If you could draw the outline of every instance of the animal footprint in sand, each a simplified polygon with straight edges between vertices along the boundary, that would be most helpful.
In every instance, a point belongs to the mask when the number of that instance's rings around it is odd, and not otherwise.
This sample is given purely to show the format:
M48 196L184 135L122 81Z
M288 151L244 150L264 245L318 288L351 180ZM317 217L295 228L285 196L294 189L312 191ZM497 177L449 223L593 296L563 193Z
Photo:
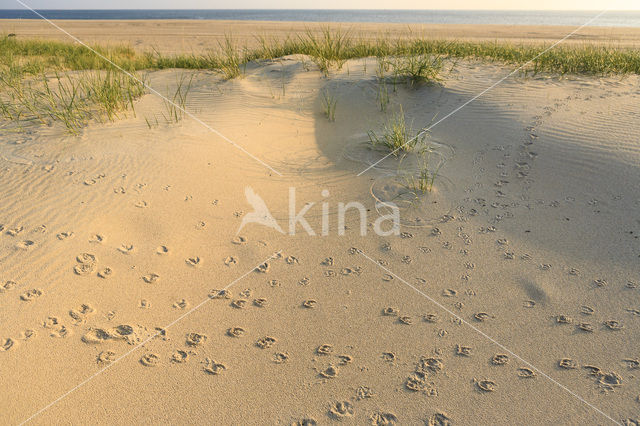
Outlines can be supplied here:
M11 349L17 345L16 341L11 338L7 338L3 339L0 339L0 351L7 351Z
M366 399L369 399L376 395L375 394L375 393L370 387L366 386L359 386L356 390L355 395L355 399L358 401Z
M376 412L370 416L369 420L371 425L378 426L393 426L398 424L398 419L396 415L392 413L388 412Z
M443 412L439 412L434 414L430 417L426 423L427 426L451 426L453 423L452 419L445 413Z
M93 272L95 266L94 264L86 263L82 263L75 266L74 267L74 271L77 275L84 276L89 274Z
M75 258L78 263L74 268L74 272L78 275L82 275L81 276L90 274L95 268L96 261L96 257L92 254L88 253L82 253Z
M485 312L479 312L475 314L474 315L474 319L479 322L483 322L489 319L494 318L495 317Z
M430 393L432 390L426 380L427 378L426 373L416 371L409 376L405 382L405 386L408 390L416 392L425 392Z
M270 348L275 344L277 340L275 338L268 336L264 336L266 337L261 338L257 341L256 342L256 346L262 349L266 349Z
M437 323L439 320L439 316L438 318L437 314L424 314L422 317L425 322L433 323Z
M188 266L195 267L199 266L201 265L201 261L200 257L194 256L196 257L191 257L186 259L185 262Z
M591 315L595 313L595 309L589 306L584 305L580 307L580 313L584 315Z
M576 369L579 367L578 363L574 360L570 358L563 358L558 362L558 366L561 368L566 369Z
M113 275L113 271L110 267L106 267L102 269L97 273L98 277L105 279L106 279L112 276Z
M15 237L16 236L24 230L24 228L23 226L19 226L8 230L7 231L6 233L11 236Z
M345 354L346 355L341 355L337 356L337 357L339 361L339 365L347 365L353 362L353 357Z
M299 264L299 260L294 256L289 256L285 258L286 263L291 265L295 264Z
M244 309L248 303L246 299L237 299L233 301L232 301L230 305L235 308L238 309Z
M508 355L504 354L497 354L492 358L491 363L494 365L504 365L508 363L509 359Z
M237 259L231 256L229 256L224 259L224 264L227 266L234 266L238 263Z
M268 262L265 262L256 267L256 272L263 273L267 273L269 270L270 266Z
M31 301L37 298L43 294L42 290L38 289L32 289L25 292L20 295L20 299L23 301Z
M562 314L555 316L556 322L556 323L561 324L571 324L573 321L574 320L570 317L566 315Z
M90 344L94 344L101 343L112 338L113 335L107 330L99 328L91 328L88 332L83 335L81 339L84 343Z
M156 249L156 253L160 255L165 255L169 253L169 248L163 244Z
M186 339L186 344L190 346L200 346L206 342L207 338L207 336L203 334L195 333L191 333L187 334Z
M66 231L68 232L62 232L57 234L56 236L58 240L64 241L64 240L72 238L74 235L74 233L70 231Z
M395 353L391 352L384 352L381 354L381 358L386 362L393 363L397 360L397 357Z
M308 299L303 302L302 305L305 308L312 309L316 307L317 305L317 301L313 299Z
M116 249L123 254L127 254L127 255L133 252L134 251L134 247L131 243L131 245L126 244L122 244L121 246Z
M617 331L623 329L624 327L621 323L615 320L608 320L603 322L603 324L606 328L610 330Z
M402 324L408 325L412 325L413 324L413 320L412 317L404 315L398 317L398 322Z
M158 365L160 361L160 357L157 354L153 353L147 353L140 358L139 362L143 365L147 367L154 367Z
M188 302L184 299L180 299L182 300L177 301L172 304L172 307L175 309L185 309L189 306Z
M318 423L315 419L311 418L304 418L302 419L292 423L291 426L316 426Z
M19 242L14 246L18 249L23 250L29 250L34 247L35 247L36 243L34 241L30 240L25 240L20 242Z
M20 333L20 334L18 338L25 341L35 337L36 333L35 330L29 329L27 329Z
M82 304L79 308L75 309L71 309L69 312L69 316L74 320L74 325L80 325L86 321L86 317L94 313L95 309L91 306L87 304Z
M9 280L0 286L0 294L13 289L14 288L18 285L15 281Z
M600 373L598 383L602 389L607 390L612 390L616 387L622 386L622 377L614 371L609 373Z
M208 297L211 299L229 299L233 296L230 290L223 289L221 290L213 289L209 291Z
M99 364L107 364L113 362L116 358L116 354L114 351L106 350L108 351L104 351L100 352L95 361Z
M354 413L354 408L352 403L348 401L338 401L331 404L329 411L330 416L336 419L342 419L346 417L352 417Z
M274 354L273 361L278 364L281 364L287 362L289 359L289 354L285 352L279 352Z
M417 371L425 373L436 373L444 369L444 365L441 359L433 357L422 357L419 362L416 368Z
M227 334L228 336L237 338L241 337L245 334L245 330L243 328L239 327L232 327L227 330Z
M151 273L142 277L142 278L146 283L151 284L156 283L160 278L159 274Z
M320 355L329 355L333 353L334 349L332 345L328 344L322 344L316 349L316 353Z
M275 280L270 280L268 283L270 287L280 287L280 285L281 285L279 280L277 280L273 279Z
M338 376L339 372L339 368L336 366L332 364L330 364L327 368L319 373L320 376L326 378L334 378Z
M206 358L204 362L205 366L203 368L206 373L213 375L218 375L222 373L222 372L226 370L226 366L224 364L220 363L208 358Z
M50 337L59 338L63 338L69 336L71 333L69 329L67 329L65 325L61 324L57 317L49 317L42 322L42 326L46 329L50 330Z
M105 238L103 235L99 234L93 234L89 240L90 243L100 243L104 242Z
M189 355L190 354L186 351L182 350L176 350L171 357L170 361L176 363L183 363L187 362Z
M387 316L397 316L399 312L397 308L393 307L385 307L382 311L382 315Z
M479 380L473 379L474 383L475 383L478 390L484 392L491 392L495 391L497 387L496 383L490 380L485 379L483 380Z
M468 357L471 356L472 352L472 348L467 346L464 346L459 344L457 345L456 346L455 351L456 355L464 356Z
M517 369L517 373L519 377L524 378L533 378L537 375L536 374L532 369L524 367L522 367Z
M238 245L242 245L247 243L247 238L242 236L237 236L231 240L232 243Z
M582 331L591 333L592 332L595 330L592 324L584 322L582 323L577 324L577 328Z
M133 205L138 208L147 208L149 206L148 202L144 201L145 200L140 200Z

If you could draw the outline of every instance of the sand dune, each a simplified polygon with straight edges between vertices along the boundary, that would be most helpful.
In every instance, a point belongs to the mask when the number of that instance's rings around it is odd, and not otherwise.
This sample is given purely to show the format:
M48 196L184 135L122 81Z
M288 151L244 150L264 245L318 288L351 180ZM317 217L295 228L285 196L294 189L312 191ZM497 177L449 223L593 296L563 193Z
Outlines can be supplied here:
M179 124L146 125L164 112L162 100L149 93L136 104L136 115L109 125L92 124L78 137L67 136L57 127L2 134L0 141L0 254L2 363L4 423L102 423L331 424L604 424L638 418L638 337L640 333L640 225L637 212L640 207L639 78L513 77L433 129L430 138L446 156L433 195L417 205L402 205L402 233L386 237L370 232L377 214L374 200L392 196L398 159L390 158L358 178L357 174L381 157L366 144L368 130L378 131L399 106L416 129L447 113L509 72L501 66L460 62L438 86L389 86L388 112L380 112L374 60L349 61L327 79L300 57L249 66L244 78L224 82L214 73L196 72L187 106L195 115L282 174L276 174L186 116ZM329 205L329 236L310 236L299 226L294 237L251 222L235 235L245 214L253 210L244 195L247 186L262 197L277 223L287 231L289 190L294 186L298 211L307 202L316 202L305 217L317 235L322 228L321 202ZM358 201L370 209L363 238L357 212L347 215L345 236L338 235L337 204ZM168 70L149 73L151 86L170 93L182 71ZM335 123L322 114L322 91L337 96ZM33 36L37 23L23 23Z

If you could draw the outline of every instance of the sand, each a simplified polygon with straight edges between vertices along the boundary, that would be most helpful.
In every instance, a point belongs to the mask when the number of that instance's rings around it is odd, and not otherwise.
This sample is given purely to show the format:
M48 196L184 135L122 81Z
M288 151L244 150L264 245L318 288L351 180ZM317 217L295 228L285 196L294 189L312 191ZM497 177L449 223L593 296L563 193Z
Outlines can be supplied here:
M431 194L403 208L400 235L377 236L371 228L377 217L375 197L387 201L397 186L398 159L391 157L358 178L357 174L382 156L367 147L367 130L379 130L400 106L416 129L449 112L511 71L506 67L461 61L437 86L388 85L388 112L380 112L374 60L351 61L325 79L307 58L293 57L248 66L244 78L226 82L212 72L195 72L187 109L281 174L273 172L189 117L174 125L162 122L163 100L149 93L136 104L136 114L111 124L90 124L79 137L67 135L59 128L29 127L0 135L0 271L2 411L2 423L71 424L191 423L202 424L449 424L605 424L639 418L638 339L640 335L640 157L637 77L513 77L432 129L430 139L446 160ZM289 188L295 188L297 212L307 202L316 202L305 216L316 235L311 237L299 225L294 236L251 222L236 233L246 214L253 210L245 195L248 186L264 200L279 225L287 231ZM338 204L358 201L368 208L364 237L355 211L347 215L345 236L338 233ZM148 73L151 86L170 93L182 71L166 70ZM329 122L322 112L322 91L337 96L335 122ZM329 233L322 237L322 202L329 206Z
M57 20L56 24L85 42L106 45L128 45L141 52L153 50L166 54L179 53L201 53L216 48L229 35L239 44L254 47L258 45L257 37L263 36L269 39L282 39L304 35L307 31L320 34L325 28L339 29L354 36L367 39L386 38L413 38L418 36L433 39L483 41L504 41L516 43L540 43L551 44L573 31L576 27L564 26L424 24L336 23L250 21L176 20L98 20L92 21L70 20ZM565 43L597 43L628 47L640 47L640 28L585 27ZM0 32L5 33L15 33L18 37L52 39L66 41L69 37L42 20L0 20Z

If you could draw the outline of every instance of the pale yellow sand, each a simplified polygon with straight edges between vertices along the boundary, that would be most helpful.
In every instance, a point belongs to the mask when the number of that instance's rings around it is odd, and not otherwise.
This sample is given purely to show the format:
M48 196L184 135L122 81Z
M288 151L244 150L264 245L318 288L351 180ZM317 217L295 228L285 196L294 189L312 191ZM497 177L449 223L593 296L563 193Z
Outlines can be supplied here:
M388 85L390 102L387 114L379 111L375 61L351 61L326 79L305 58L288 58L248 67L244 78L225 82L211 72L196 72L187 106L195 115L281 173L281 178L188 117L176 126L162 122L163 102L150 93L136 104L136 115L110 125L91 124L80 137L66 136L57 128L3 132L0 141L0 283L10 282L0 295L0 337L6 350L0 354L2 423L18 423L30 418L37 424L159 424L290 424L306 418L323 425L343 420L346 424L418 424L450 418L453 424L610 424L593 406L620 422L639 417L638 340L640 336L640 168L639 78L511 78L433 129L431 139L452 155L442 169L433 195L416 208L402 208L405 224L421 214L423 227L403 226L401 236L360 236L358 216L348 215L346 236L337 236L337 204L357 200L369 207L368 224L376 219L374 199L392 179L381 172L398 166L393 158L360 177L355 175L380 156L366 149L367 130L378 130L400 105L416 129L444 115L510 72L501 66L461 62L439 85L414 88ZM244 195L248 185L263 198L282 227L286 229L288 189L295 186L298 211L305 202L317 202L305 217L319 234L321 201L330 205L330 236L307 236L299 226L294 237L251 223L235 236L244 214L252 210ZM162 92L171 92L181 71L150 72L150 84ZM322 113L322 89L337 96L336 122L330 124ZM430 301L425 295L518 355L520 360ZM252 270L276 251L282 251L265 273ZM208 299L210 291L231 285L229 299ZM138 344L169 325L169 329L140 348ZM504 366L491 362L496 355L509 355ZM527 378L527 363L540 370ZM144 119L160 121L150 130Z
M383 38L423 37L432 39L502 41L518 43L543 43L550 44L562 38L576 28L568 26L537 26L422 24L338 23L248 21L203 21L163 20L133 21L84 21L62 20L55 23L85 42L104 44L127 44L140 51L156 50L162 53L197 53L217 48L227 35L239 43L251 47L257 45L257 36L280 39L302 35L308 31L319 33L328 27L341 30L354 36L372 39ZM601 43L622 46L640 46L640 28L584 27L566 43ZM18 37L54 39L67 41L69 37L42 20L0 20L0 33L15 33Z

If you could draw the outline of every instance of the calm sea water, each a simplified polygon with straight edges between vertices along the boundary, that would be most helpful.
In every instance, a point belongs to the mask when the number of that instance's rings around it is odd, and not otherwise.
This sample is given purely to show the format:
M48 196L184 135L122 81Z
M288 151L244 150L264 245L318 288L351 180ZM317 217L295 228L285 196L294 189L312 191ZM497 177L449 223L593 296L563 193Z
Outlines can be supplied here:
M471 11L419 10L39 10L41 14L50 19L112 20L127 19L178 19L201 20L258 20L281 21L332 22L371 22L396 23L487 24L522 25L561 25L580 26L599 13L594 11ZM609 11L589 25L595 26L640 27L640 11ZM0 19L40 19L33 12L23 10L0 10Z

